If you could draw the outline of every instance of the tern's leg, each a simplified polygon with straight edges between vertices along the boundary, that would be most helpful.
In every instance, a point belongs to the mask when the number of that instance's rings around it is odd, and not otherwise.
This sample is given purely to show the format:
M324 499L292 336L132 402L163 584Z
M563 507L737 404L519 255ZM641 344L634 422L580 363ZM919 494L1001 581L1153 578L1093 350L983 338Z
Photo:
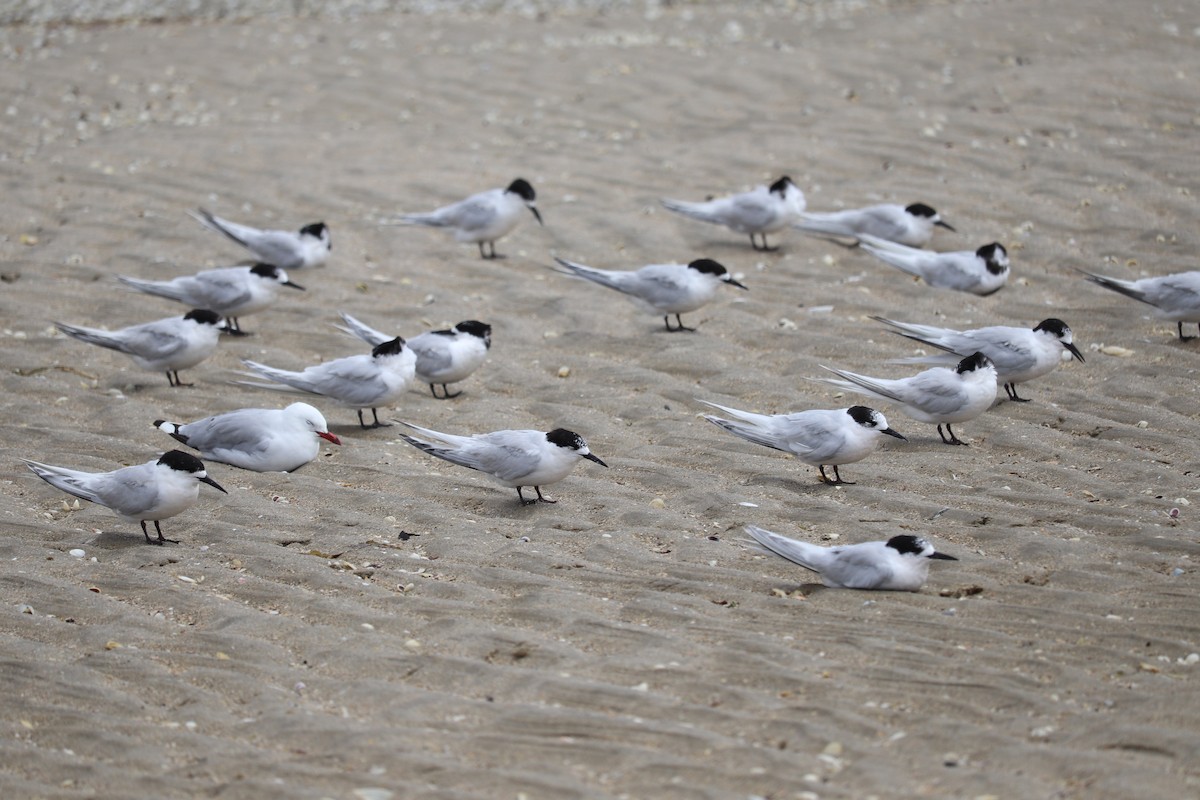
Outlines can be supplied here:
M140 522L143 533L146 539L147 543L152 543L161 546L165 543L179 543L179 541L165 538L162 533L159 521L153 521L158 535L156 539L151 539L146 528L146 523L144 520Z
M522 487L518 486L517 489L518 495L520 502L523 506L535 505L537 501L532 499L525 499L522 492Z
M250 335L241 329L237 318L233 317L227 317L225 326L219 330L232 336L245 336Z
M679 331L695 332L696 328L690 328L683 325L679 314L676 314L677 326L673 328L670 324L670 315L663 316L666 326L666 330L669 332L681 332Z
M1016 384L1007 383L1004 384L1004 388L1010 400L1017 402L1030 402L1029 398L1023 398L1017 395Z
M942 438L943 443L953 445L958 445L967 446L967 443L959 439L954 433L950 423L946 423L946 429L949 434L949 440L942 432L942 427L940 423L937 427L939 434Z
M854 485L854 482L845 481L840 478L840 474L837 465L831 465L834 473L834 479L830 480L826 474L824 465L819 465L819 469L822 479L826 484L835 486L842 485Z
M537 500L541 502L546 503L552 504L557 503L557 500L547 498L543 496L541 492L540 487L535 486L535 491L537 495Z
M462 391L454 393L449 392L446 384L442 384L443 395L439 396L436 390L436 385L432 383L429 384L432 393L435 399L452 399L462 394Z
M1183 332L1183 325L1182 321L1177 323L1178 328L1178 332L1180 341L1189 341L1198 338L1193 336L1185 336Z
M191 387L195 385L192 383L185 383L180 378L177 370L169 370L167 374L170 385L174 387Z

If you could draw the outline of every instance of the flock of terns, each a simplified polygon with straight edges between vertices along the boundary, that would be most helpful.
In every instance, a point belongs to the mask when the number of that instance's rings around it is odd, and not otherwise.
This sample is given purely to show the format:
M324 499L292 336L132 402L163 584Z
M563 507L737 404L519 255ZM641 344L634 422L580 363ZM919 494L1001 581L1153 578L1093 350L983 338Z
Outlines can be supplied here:
M302 290L287 273L324 266L333 248L329 229L322 221L294 231L263 230L227 220L200 209L193 217L251 252L255 262L158 281L119 276L131 288L190 306L186 314L111 331L55 322L66 336L126 354L139 368L166 373L170 386L189 386L178 375L212 356L222 335L245 335L239 319L272 306L283 288ZM937 227L955 231L931 206L884 204L827 213L808 213L803 192L786 176L751 191L698 202L662 199L666 210L749 236L754 250L769 251L768 236L790 229L845 241L929 285L984 296L1003 289L1012 270L1005 247L996 241L973 250L938 252L927 250ZM957 330L873 317L894 332L931 348L935 353L900 360L932 366L908 378L886 379L823 366L835 377L814 379L884 402L919 422L935 425L944 444L964 445L950 426L974 420L992 406L1001 385L1010 401L1023 401L1017 385L1048 374L1066 359L1084 360L1066 323L1050 317L1033 328L1002 326ZM420 380L437 399L454 398L449 386L466 380L488 357L492 327L475 319L406 339L376 330L344 313L340 329L368 343L371 351L291 371L248 360L240 385L314 397L356 410L362 428L382 426L377 413ZM297 401L282 409L246 408L185 423L157 420L153 425L209 460L253 471L294 471L318 457L321 441L340 444L317 407ZM484 473L516 491L521 504L552 503L541 488L564 479L581 458L606 466L572 430L504 430L462 437L400 422L412 431L400 437L423 452ZM174 449L149 462L102 473L91 473L25 460L30 470L65 493L108 507L126 521L138 522L148 543L167 543L159 523L194 505L202 482L224 492L195 455ZM768 415L707 403L720 412L704 418L737 437L788 453L818 469L824 483L845 484L838 467L865 459L885 435L902 439L879 411L865 406ZM931 560L951 559L917 536L901 535L885 541L823 548L748 525L749 545L816 571L828 587L919 591ZM681 318L713 300L722 285L746 289L722 264L707 258L615 272L556 257L558 272L620 292L651 313L662 315L668 331L690 331ZM444 228L460 243L476 243L482 258L500 258L495 245L529 212L543 225L532 184L522 178L427 213L402 215L389 223ZM1177 323L1181 341L1184 323L1200 323L1200 271L1130 281L1084 272L1085 279L1149 305L1157 317ZM146 522L153 522L158 537L151 539Z

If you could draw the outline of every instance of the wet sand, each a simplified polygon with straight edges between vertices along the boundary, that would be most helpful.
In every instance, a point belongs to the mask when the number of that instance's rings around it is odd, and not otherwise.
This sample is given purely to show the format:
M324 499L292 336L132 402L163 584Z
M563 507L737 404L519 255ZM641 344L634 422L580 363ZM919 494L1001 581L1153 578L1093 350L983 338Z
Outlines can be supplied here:
M0 795L33 798L1071 798L1190 797L1200 791L1197 589L1196 349L1141 305L1081 281L1076 267L1127 278L1196 269L1197 11L1186 5L1007 2L664 7L540 14L393 14L0 30L0 212L4 466L0 467L2 668ZM20 457L96 470L145 461L173 445L152 420L185 421L243 406L281 407L289 398L230 385L243 357L290 369L362 350L333 327L339 310L407 336L474 317L494 325L492 355L454 401L437 401L420 385L382 415L452 432L565 426L582 434L610 469L586 462L547 492L560 503L521 508L513 490L414 450L391 428L360 432L353 411L317 402L343 443L291 476L209 465L229 496L204 488L199 505L162 525L181 544L158 548L102 507L64 508L62 495L23 469ZM813 467L729 436L703 420L700 399L770 413L857 403L814 381L822 365L900 377L914 344L884 332L871 315L957 327L1067 320L1086 359L1021 387L1030 404L1003 403L957 430L971 447L942 446L934 428L880 407L907 438L841 470L856 486L822 486ZM183 307L126 291L116 274L158 279L240 261L244 253L185 216L199 205L231 219L278 228L326 220L335 240L329 267L291 275L308 289L241 321L256 336L228 340L177 389L123 357L54 334L51 321L118 327L183 312ZM772 238L778 252L754 253L746 237L666 213L658 198L700 199L769 181L790 174L815 210L918 200L934 205L959 231L937 233L935 250L1005 243L1015 271L1006 289L984 298L931 289L858 251L792 231ZM918 594L823 590L803 569L748 552L738 543L748 522L813 542L854 542L913 532L961 561L938 563ZM700 331L677 335L614 293L553 273L553 254L609 269L714 257L747 284L683 319ZM487 262L440 231L378 224L400 212L429 209L522 175L536 187L545 228L528 218Z

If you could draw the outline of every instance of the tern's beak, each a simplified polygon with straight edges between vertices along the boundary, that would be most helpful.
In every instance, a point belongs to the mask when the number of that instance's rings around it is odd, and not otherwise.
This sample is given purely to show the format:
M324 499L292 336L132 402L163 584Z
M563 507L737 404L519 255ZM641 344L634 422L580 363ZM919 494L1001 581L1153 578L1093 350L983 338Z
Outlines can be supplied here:
M319 437L328 441L335 445L341 445L340 439L335 435L327 431L317 431L316 434Z
M598 457L593 454L589 452L589 453L580 454L585 458L601 465L607 468L609 466Z
M295 289L303 291L306 289L304 287L289 280L282 283L282 285Z
M881 433L889 435L904 441L907 441L906 437L900 434L893 429L889 427L880 431Z
M198 478L199 481L207 484L211 486L224 493L228 494L228 492L214 480L206 475L203 477Z
M957 558L940 552L935 552L927 556L931 559L944 560L953 560L957 561Z
M540 225L544 226L544 223L539 211L536 206L530 205L528 207L538 221Z
M935 221L933 225L944 228L952 232L956 232L956 229L949 224L939 219L940 220Z
M1064 347L1080 362L1084 362L1084 358L1081 353L1073 343L1064 343Z
M740 288L744 290L748 290L748 287L738 281L730 275L727 275L725 282L733 286Z

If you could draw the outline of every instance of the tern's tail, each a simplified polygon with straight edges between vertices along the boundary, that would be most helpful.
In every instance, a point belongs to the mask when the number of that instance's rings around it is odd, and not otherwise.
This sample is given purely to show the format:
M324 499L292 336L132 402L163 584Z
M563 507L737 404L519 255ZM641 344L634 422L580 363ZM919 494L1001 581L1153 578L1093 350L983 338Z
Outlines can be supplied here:
M1086 272L1081 270L1082 274L1091 282L1142 302L1148 302L1145 293L1137 289L1132 282L1096 274Z
M122 352L128 352L126 346L109 332L96 329L69 325L55 321L54 326L63 333L73 338L87 343Z
M121 282L133 288L146 293L176 301L185 302L185 297L168 282L147 281L124 276L117 276Z
M897 395L884 384L869 377L855 373L822 366L822 368L838 376L841 380L826 378L820 378L814 379L820 382L870 397L898 402L903 402Z
M666 209L690 218L706 222L722 224L722 220L712 214L707 203L696 203L662 198L661 203Z
M819 557L824 549L808 543L791 539L753 525L746 525L744 531L754 540L748 543L752 549L778 556L811 570L819 572Z
M194 212L189 211L188 214L208 229L224 235L239 245L246 246L246 241L239 235L235 225L214 215L205 209L201 208Z
M797 223L792 226L797 229L808 233L851 238L857 238L859 234L844 222L826 215L816 214L804 214Z
M420 225L434 227L444 227L449 224L444 217L436 212L422 213L404 214L392 220L391 224L414 225Z
M92 491L86 488L85 483L92 476L87 473L28 460L23 460L28 468L41 478L53 486L72 495L91 502L99 502L98 496Z
M562 266L565 270L555 270L563 273L584 279L622 292L622 285L613 272L594 268L558 257L555 257L556 262Z
M704 415L705 419L733 434L748 441L774 449L789 452L787 448L779 441L778 437L751 423L727 420L713 415Z
M268 383L245 381L234 381L236 384L290 393L297 393L320 394L309 380L301 373L277 369L260 363L247 360L243 360L243 364L250 369L251 373L239 373L252 377L264 378L273 383Z
M337 329L361 339L374 347L394 339L396 337L385 334L366 325L349 314L343 312L339 313L346 326L334 325Z

